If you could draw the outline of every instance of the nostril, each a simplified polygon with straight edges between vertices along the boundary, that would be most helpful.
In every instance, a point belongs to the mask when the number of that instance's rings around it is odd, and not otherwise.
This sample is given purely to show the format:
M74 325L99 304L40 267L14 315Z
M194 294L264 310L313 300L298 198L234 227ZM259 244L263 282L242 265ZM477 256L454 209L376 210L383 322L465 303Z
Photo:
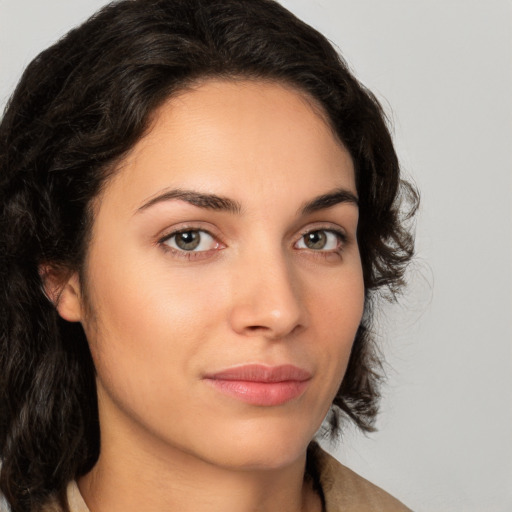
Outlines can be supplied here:
M268 337L272 339L276 339L288 336L298 332L297 331L301 329L301 325L297 324L290 328L276 329L269 326L261 325L250 325L245 327L245 333L248 334L262 335Z
M256 326L247 326L247 330L251 331L252 332L260 330L264 330L268 329L268 327L255 325Z

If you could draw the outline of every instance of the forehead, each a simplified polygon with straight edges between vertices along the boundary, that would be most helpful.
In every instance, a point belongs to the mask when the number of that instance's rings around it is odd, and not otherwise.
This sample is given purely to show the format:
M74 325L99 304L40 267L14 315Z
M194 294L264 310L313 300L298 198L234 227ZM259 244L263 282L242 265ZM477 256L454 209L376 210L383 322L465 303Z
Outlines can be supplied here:
M121 163L111 185L135 208L142 197L146 198L166 187L194 189L237 197L246 194L264 199L276 190L290 190L291 186L302 195L314 195L336 187L355 190L353 165L349 154L334 134L321 107L315 100L291 87L274 82L239 80L208 80L182 92L166 101L155 113L149 130Z

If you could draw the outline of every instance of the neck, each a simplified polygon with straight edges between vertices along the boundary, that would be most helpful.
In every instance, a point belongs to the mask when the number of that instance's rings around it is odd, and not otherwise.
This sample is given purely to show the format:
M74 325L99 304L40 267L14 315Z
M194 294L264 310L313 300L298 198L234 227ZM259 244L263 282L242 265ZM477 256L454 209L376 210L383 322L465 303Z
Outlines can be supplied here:
M304 479L305 457L290 466L272 470L253 470L237 471L215 467L206 462L194 460L192 456L180 454L170 462L150 463L132 454L126 453L122 456L116 455L116 461L102 456L92 471L79 480L79 488L91 512L116 512L178 510L185 512L306 512L321 511L320 501L309 484Z
M113 432L102 431L100 458L92 470L78 481L80 491L91 512L121 512L176 510L186 512L321 512L321 503L308 480L304 479L306 456L306 450L296 459L277 468L239 468L223 467L201 459L176 447L161 443L157 446L151 438L132 431L130 436L117 430Z

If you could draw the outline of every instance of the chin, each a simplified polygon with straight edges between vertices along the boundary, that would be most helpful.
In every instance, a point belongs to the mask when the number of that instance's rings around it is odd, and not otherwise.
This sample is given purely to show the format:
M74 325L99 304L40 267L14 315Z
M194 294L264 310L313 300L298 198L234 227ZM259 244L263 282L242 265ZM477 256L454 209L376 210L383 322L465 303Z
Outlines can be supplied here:
M278 422L268 419L267 421L251 422L237 429L231 428L223 432L210 432L208 438L207 459L227 468L236 468L240 470L268 470L279 469L291 465L304 457L308 446L316 431L316 428L301 428L292 422Z

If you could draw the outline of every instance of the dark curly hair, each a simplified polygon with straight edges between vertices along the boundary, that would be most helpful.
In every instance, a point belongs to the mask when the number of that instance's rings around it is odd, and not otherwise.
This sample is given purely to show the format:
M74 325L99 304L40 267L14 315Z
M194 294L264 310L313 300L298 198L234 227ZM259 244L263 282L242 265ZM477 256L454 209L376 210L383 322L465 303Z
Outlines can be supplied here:
M357 81L339 55L322 35L301 21L273 0L125 0L111 3L32 61L7 105L0 127L0 453L2 464L0 488L14 511L36 510L49 496L63 494L67 482L91 470L99 455L99 431L94 368L82 326L62 320L45 295L40 274L41 266L81 272L92 222L91 203L120 160L148 129L152 114L167 98L197 81L208 77L261 79L286 83L310 95L322 106L333 129L351 155L355 166L360 213L358 236L366 292L365 313L356 337L346 374L333 405L332 430L339 428L339 418L348 417L364 431L372 430L378 402L381 361L371 335L372 305L376 296L395 296L402 286L405 269L413 254L413 242L406 216L413 214L418 198L413 188L401 179L399 166L383 111L376 98Z

